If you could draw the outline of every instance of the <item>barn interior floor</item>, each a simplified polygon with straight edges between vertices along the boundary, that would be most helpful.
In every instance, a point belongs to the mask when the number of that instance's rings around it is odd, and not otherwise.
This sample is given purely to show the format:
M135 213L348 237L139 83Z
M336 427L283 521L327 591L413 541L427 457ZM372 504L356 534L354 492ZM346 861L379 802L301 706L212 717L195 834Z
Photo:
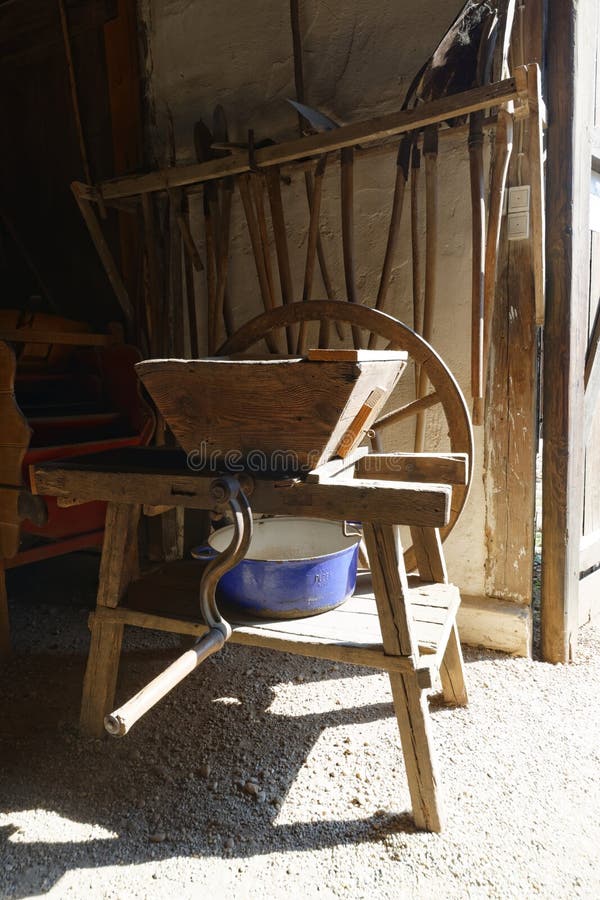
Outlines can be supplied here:
M600 630L582 629L579 660L569 668L468 649L466 653L470 706L450 711L434 704L433 723L447 811L446 831L439 836L416 832L411 824L407 786L386 677L372 671L230 645L205 663L121 740L82 741L76 731L78 708L88 637L86 617L94 602L97 556L80 554L9 573L15 656L0 668L0 897L198 897L208 890L216 897L366 897L373 898L502 897L597 897L600 887ZM131 631L127 638L117 699L129 696L179 652L179 638Z

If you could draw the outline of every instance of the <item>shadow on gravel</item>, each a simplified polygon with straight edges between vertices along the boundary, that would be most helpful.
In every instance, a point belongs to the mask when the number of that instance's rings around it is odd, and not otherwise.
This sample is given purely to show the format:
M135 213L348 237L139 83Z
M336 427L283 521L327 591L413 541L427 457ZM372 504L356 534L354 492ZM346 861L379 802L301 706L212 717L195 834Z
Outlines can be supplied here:
M122 739L83 740L78 736L77 722L84 665L83 656L58 653L16 656L0 670L0 694L3 708L0 729L0 813L9 824L0 828L0 897L25 897L48 890L71 868L136 864L178 856L244 857L287 850L299 851L384 838L388 832L415 831L410 815L384 812L362 818L337 819L322 806L323 821L287 824L275 822L286 794L324 729L355 723L367 723L394 715L390 702L333 710L321 714L277 715L266 711L274 697L267 678L302 680L319 690L319 682L364 675L370 671L292 658L275 667L265 651L230 646L205 664ZM156 647L124 653L118 699L128 697L160 670L179 652ZM63 819L89 834L80 841L69 840ZM246 794L244 778L256 777L259 797Z
M362 738L355 742L352 766L365 766L373 779L387 765L380 793L386 797L386 809L378 809L356 789L352 772L345 772L344 744L334 743L329 756L318 753L308 759L324 730L394 717L385 681L364 683L374 671L232 645L204 663L121 739L83 740L78 735L77 724L87 644L86 613L94 604L97 560L78 560L72 579L56 561L15 574L11 595L18 654L0 668L0 861L0 897L25 897L48 891L68 870L138 864L177 857L249 858L256 855L385 840L388 833L414 833L399 743L364 752ZM132 630L122 658L117 704L130 697L177 656L181 648L177 637ZM325 712L307 712L299 701L273 705L275 684L303 684L314 699L327 692ZM294 815L307 821L286 822L280 811L288 792L300 776L305 795L299 803L296 784ZM398 812L388 810L387 803L395 797ZM303 690L289 696L308 696ZM371 702L380 695L385 702Z

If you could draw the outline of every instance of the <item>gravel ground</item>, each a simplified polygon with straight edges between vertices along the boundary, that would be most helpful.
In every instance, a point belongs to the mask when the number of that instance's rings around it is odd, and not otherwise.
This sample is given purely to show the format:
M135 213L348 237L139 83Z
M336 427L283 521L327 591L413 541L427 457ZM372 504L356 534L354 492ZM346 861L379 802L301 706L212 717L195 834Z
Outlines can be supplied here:
M122 739L79 740L76 725L87 641L86 616L94 601L97 559L83 553L9 573L16 655L0 672L3 715L0 730L0 897L11 898L34 896L110 898L200 897L208 890L215 897L519 898L600 897L600 631L583 630L579 662L566 668L469 649L466 662L471 705L463 710L447 710L433 702L433 731L439 757L447 815L447 829L439 836L416 832L411 824L408 792L386 677L367 670L232 646L206 663ZM167 664L179 650L179 639L131 630L125 647L118 697L123 700Z

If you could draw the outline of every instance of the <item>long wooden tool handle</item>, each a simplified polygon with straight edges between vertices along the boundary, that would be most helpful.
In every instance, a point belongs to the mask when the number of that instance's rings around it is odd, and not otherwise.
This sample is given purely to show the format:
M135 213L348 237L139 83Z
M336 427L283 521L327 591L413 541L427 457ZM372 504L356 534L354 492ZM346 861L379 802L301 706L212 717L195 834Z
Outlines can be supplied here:
M354 235L354 149L350 147L341 149L341 209L343 254L345 279L347 298L349 302L357 303L358 299L355 278ZM361 330L356 326L352 326L353 341L355 349L362 349L362 339Z
M214 346L218 346L219 328L222 320L227 326L227 318L225 308L229 255L231 208L232 200L232 191L227 188L222 189L222 203L220 213L220 231L218 244L217 267L217 287L215 309L213 342ZM227 338L231 335L226 327Z
M213 628L190 649L183 654L125 704L105 717L104 724L106 732L115 737L123 737L137 721L209 656L221 649L225 642L225 636L220 630Z
M321 205L323 181L327 163L327 155L324 155L318 163L315 173L312 191L312 201L310 207L310 215L302 302L306 302L311 299L319 233L319 221ZM307 323L303 321L300 325L297 348L298 354L305 355L307 348L306 344L307 338Z
M299 0L290 0L290 17L292 36L296 97L299 103L306 103L303 63L302 38L300 20L300 5ZM317 225L316 249L319 266L327 298L331 300L336 299L330 276L321 234ZM312 173L306 169L304 174L306 195L308 200L309 214L312 215L313 197L314 190ZM321 320L319 342L319 347L329 347L330 337L331 324L330 320ZM344 339L344 331L341 323L336 321L334 324L340 341ZM303 137L303 118L299 115L298 119L300 136ZM306 330L306 324L302 322L301 326ZM300 334L298 340L300 345Z
M396 164L396 174L391 214L386 247L375 306L379 310L383 310L385 305L390 284L393 263L398 243L406 185L408 180L412 139L409 135L401 141ZM372 332L369 337L368 348L374 349L378 337Z
M413 319L413 328L421 336L423 331L423 304L419 224L420 226L420 213L419 194L421 178L421 150L415 145L412 150L411 161L411 235L412 269Z
M289 305L294 301L292 280L284 212L281 188L281 179L279 167L274 167L268 170L266 177L271 212L271 216L281 289L282 305ZM294 329L290 325L286 330L288 353L293 354L295 350Z
M491 167L491 183L485 258L484 300L483 349L483 373L482 396L473 400L473 424L483 425L485 393L491 343L491 337L495 300L499 244L501 231L503 198L506 185L513 144L513 118L507 111L499 110L495 144Z
M208 354L213 355L216 349L214 342L217 293L217 257L215 223L213 212L213 205L207 195L207 188L204 189L203 207L205 230L206 267L207 293L208 297L207 318Z
M238 178L238 183L254 257L258 280L265 311L269 311L274 308L274 304L266 268L261 235L252 199L250 180L251 175L243 175ZM267 335L265 339L271 352L276 353L280 352L278 344L273 335Z
M424 149L426 176L426 258L425 287L423 309L423 337L430 343L432 338L436 293L438 221L438 125L425 129ZM415 439L415 452L422 452L424 448L425 428L425 415L421 412L417 417ZM427 378L423 369L420 370L418 396L423 398L427 389Z
M541 73L538 65L534 64L527 67L527 79L530 111L529 124L529 167L531 183L531 232L534 269L534 280L536 303L536 324L543 324L545 313L545 270L546 266L545 251L546 246L545 223L545 195L544 172Z
M410 195L411 199L411 239L412 273L413 319L413 328L417 334L422 335L423 327L423 304L421 270L421 256L419 222L420 209L419 202L421 159L421 153L419 147L415 144L412 149L411 162L411 171L410 175L411 181ZM415 388L418 392L420 373L420 366L415 362Z
M265 180L264 176L260 174L254 174L249 180L252 201L254 205L256 219L262 252L265 273L269 289L271 309L275 307L275 287L267 223L264 200Z
M186 297L188 314L188 322L190 341L190 350L192 358L198 358L200 350L199 345L198 322L196 303L196 290L194 270L200 271L204 268L191 234L189 200L188 195L183 193L183 206L181 218L179 225L186 250L184 257L184 266Z
M472 294L471 339L471 393L474 401L481 401L483 397L484 371L484 278L486 253L484 165L483 156L483 122L481 113L473 113L470 119L469 147L472 227Z

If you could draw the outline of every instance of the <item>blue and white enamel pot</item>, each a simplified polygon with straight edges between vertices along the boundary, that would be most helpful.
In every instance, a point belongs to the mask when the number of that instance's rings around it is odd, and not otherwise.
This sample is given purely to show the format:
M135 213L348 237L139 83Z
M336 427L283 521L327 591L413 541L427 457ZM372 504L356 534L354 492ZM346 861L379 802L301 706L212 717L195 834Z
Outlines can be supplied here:
M310 616L333 609L341 604L352 595L356 583L358 548L361 537L355 533L348 534L343 523L310 518L276 517L256 521L248 553L243 560L220 579L217 591L217 600L253 616L282 619ZM191 550L196 559L209 560L224 550L232 540L234 526L228 526L213 533L209 539L209 545Z

